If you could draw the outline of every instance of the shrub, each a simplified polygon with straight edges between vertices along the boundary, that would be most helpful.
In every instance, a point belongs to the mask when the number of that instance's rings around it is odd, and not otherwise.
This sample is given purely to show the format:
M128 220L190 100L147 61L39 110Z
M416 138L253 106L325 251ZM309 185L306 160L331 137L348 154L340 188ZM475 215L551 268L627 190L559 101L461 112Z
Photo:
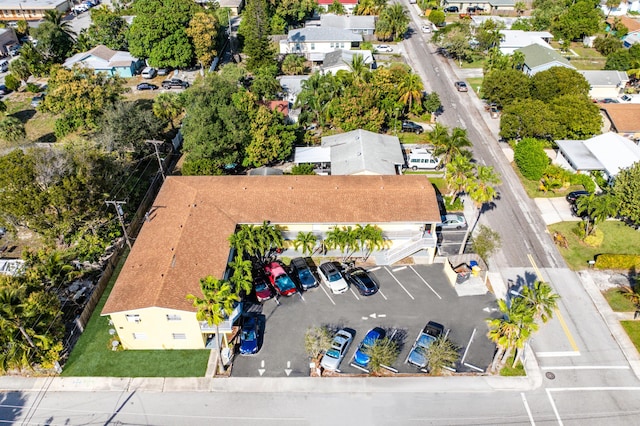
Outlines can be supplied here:
M523 176L530 180L536 181L541 179L545 170L551 161L544 151L544 144L543 142L533 138L525 138L519 142L518 142L514 150L514 159Z
M573 185L582 185L586 191L590 192L594 192L596 188L595 182L593 180L589 175L581 174L570 174L570 183Z
M384 367L382 366L390 366L395 362L400 351L397 343L386 337L385 338L376 340L374 344L366 351L370 358L369 366L372 372L376 373L380 373Z
M27 83L26 85L26 89L28 92L35 93L39 93L41 89L40 88L37 84L31 83Z
M487 263L488 258L501 246L501 238L499 233L484 225L480 225L479 231L475 237L473 237L472 244L473 250Z
M15 142L25 138L26 137L26 133L24 125L18 118L12 117L6 117L0 121L0 139L10 142Z
M608 187L609 186L608 182L604 177L602 171L596 170L597 171L592 171L590 174L593 179L598 186L603 189Z
M596 257L595 267L599 269L618 269L623 270L640 269L640 255L622 254L601 254Z
M293 175L315 175L314 168L314 164L302 163L297 165L292 168L291 173Z
M305 350L312 360L318 360L325 351L331 347L332 338L331 333L327 327L313 327L315 328L310 328L305 332L304 343Z
M13 91L17 90L20 86L21 85L21 81L13 75L8 73L5 77L5 85L8 89Z
M596 228L593 232L584 238L583 242L588 246L591 247L599 247L602 243L604 239L604 234L602 230Z

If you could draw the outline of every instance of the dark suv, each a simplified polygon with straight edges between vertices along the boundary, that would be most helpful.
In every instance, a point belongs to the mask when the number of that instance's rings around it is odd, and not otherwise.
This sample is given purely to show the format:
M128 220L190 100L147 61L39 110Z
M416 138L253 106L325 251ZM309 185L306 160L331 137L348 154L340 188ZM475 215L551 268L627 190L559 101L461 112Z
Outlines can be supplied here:
M180 79L175 78L171 78L173 79L163 81L162 84L162 88L164 89L181 88L185 88L185 89L189 87L189 83Z
M424 132L424 128L420 125L414 122L410 121L403 121L402 124L402 131L405 132L413 132L417 134L420 134Z
M582 190L578 191L574 191L568 194L567 193L566 200L571 204L575 204L578 198L582 197L583 196L587 196L591 194L587 191L583 191Z
M444 9L445 12L453 13L457 13L459 12L459 8L456 6L449 6L445 8Z
M307 290L314 287L318 286L318 282L311 269L306 258L299 257L291 260L290 267L293 277L298 283L303 290Z

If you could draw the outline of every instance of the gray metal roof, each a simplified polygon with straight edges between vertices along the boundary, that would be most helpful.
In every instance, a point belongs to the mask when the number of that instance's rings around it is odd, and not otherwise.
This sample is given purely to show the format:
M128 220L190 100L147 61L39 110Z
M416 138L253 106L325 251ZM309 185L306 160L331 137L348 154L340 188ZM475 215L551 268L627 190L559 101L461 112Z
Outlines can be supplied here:
M578 72L583 75L592 87L612 86L619 87L624 87L629 80L629 77L625 71L607 70L579 70Z
M502 7L515 6L515 0L488 0L488 2L491 6L496 7Z
M322 137L322 147L331 147L331 175L342 175L365 174L396 175L396 165L401 165L405 162L400 143L398 137L379 134L360 129L349 132L332 136Z
M311 42L346 42L362 42L362 36L346 29L334 28L309 27L307 28L302 28L289 31L287 38L288 42L296 42L300 43Z
M533 69L540 66L554 62L556 62L560 65L564 65L571 68L574 68L567 59L554 50L546 48L537 44L533 44L516 50L523 53L525 58L525 63L529 68Z
M352 60L355 55L360 55L364 58L364 63L368 65L373 62L373 56L370 50L349 50L339 49L332 52L327 53L324 59L322 68L324 69L336 66L339 66L351 64Z
M590 170L602 170L605 168L602 164L585 145L584 141L576 140L558 140L556 142L560 150L571 163L576 170L592 171Z
M341 28L345 29L354 30L375 29L375 16L346 15L322 14L320 18L321 27Z
M606 172L610 176L615 176L622 169L627 168L635 163L640 161L640 147L628 139L613 132L609 132L583 141L567 140L562 140L556 141L559 148L575 167L578 170L601 170Z
M62 4L67 4L67 0L3 0L0 2L2 10L9 10L13 9L18 10L22 9L23 10L35 9L40 10L44 9L46 10L56 8ZM16 20L23 19L20 17L15 17Z

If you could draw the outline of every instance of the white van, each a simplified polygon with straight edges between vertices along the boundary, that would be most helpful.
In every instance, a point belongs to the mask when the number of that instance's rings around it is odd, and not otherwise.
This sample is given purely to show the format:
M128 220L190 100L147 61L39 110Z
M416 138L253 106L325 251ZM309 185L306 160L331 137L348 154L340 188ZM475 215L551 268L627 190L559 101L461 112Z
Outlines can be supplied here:
M147 79L151 79L155 77L157 73L157 71L155 68L151 67L147 67L143 69L141 73L141 77Z
M440 168L440 158L432 156L432 152L426 149L421 148L419 149L415 149L410 151L408 158L408 167L415 171L419 169L435 170Z
M7 72L9 68L9 63L7 60L3 60L1 61L0 62L0 72Z

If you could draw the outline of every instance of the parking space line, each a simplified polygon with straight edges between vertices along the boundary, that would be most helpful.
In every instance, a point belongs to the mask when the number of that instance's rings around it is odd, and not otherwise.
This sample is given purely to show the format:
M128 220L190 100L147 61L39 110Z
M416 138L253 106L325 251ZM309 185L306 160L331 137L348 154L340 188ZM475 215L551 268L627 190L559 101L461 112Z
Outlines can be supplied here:
M389 300L387 298L381 290L379 290L378 292L385 300Z
M409 296L412 300L416 300L415 299L411 294L402 284L392 273L386 266L385 269L391 276L401 287Z
M382 268L378 266L367 270L367 272L373 272L378 270Z
M524 393L522 392L521 391L521 396L524 406L529 418L530 422L532 426L535 426L535 423L528 403Z
M485 372L486 371L480 368L475 366L468 363L464 363L463 365L470 368L482 373L483 373Z
M554 401L549 390L550 389L546 389L547 396L549 400L556 418L559 426L563 426L563 423L556 406Z
M353 295L356 299L356 300L360 300L359 298L353 290L351 287L350 290Z
M400 271L405 269L408 267L406 266L399 266L401 267L397 267L392 270L394 272Z
M464 361L466 357L471 343L472 343L474 336L476 332L476 328L474 328L474 329L468 343L466 347L462 358L460 362L462 363L460 364L464 364Z
M410 266L410 268L424 283L441 301L442 299L442 298L428 283L413 267L414 266Z
M334 301L331 297L327 292L324 287L324 286L321 285L320 287L325 294L329 299L333 305L336 305Z

